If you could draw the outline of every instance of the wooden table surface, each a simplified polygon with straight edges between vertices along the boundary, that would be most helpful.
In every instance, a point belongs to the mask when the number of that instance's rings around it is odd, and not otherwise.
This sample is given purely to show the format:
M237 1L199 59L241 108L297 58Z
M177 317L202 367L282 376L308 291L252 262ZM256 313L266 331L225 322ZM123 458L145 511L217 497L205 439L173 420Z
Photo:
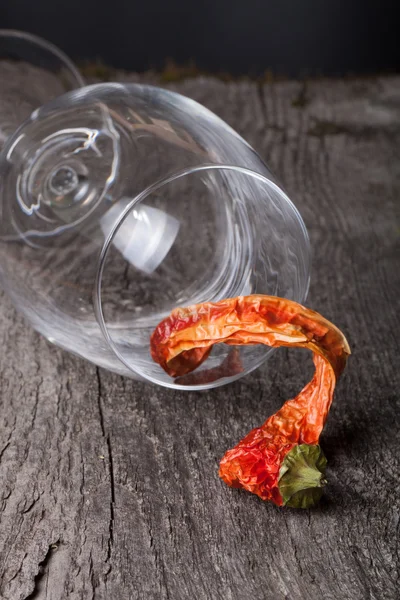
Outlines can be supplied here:
M321 506L313 510L278 509L245 492L229 489L218 479L217 470L221 454L300 389L312 367L306 352L280 349L262 369L232 385L202 393L171 391L112 375L50 345L23 322L5 295L0 296L0 596L2 600L126 599L175 600L393 600L400 597L399 558L400 473L399 398L400 383L399 334L400 77L358 80L272 83L230 82L201 78L169 84L171 88L200 101L224 119L251 143L277 174L306 221L313 248L312 283L307 303L340 326L349 340L353 353L339 387L321 443L329 460L328 484Z

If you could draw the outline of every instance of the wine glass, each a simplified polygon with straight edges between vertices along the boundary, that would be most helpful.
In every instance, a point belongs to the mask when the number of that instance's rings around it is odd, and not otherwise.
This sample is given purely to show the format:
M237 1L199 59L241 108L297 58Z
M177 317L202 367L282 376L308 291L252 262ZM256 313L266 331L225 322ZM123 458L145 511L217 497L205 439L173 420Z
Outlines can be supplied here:
M28 118L33 111L50 100L70 90L84 86L83 79L69 58L59 49L48 41L30 33L0 28L0 149L6 140L24 120Z
M255 151L221 119L194 101L173 92L148 85L109 83L89 86L69 92L36 110L7 142L0 157L0 283L32 325L52 342L116 373L150 381L170 388L203 389L218 386L243 376L261 364L274 351L264 346L248 346L235 349L219 344L199 370L199 380L191 379L189 384L171 379L150 357L149 340L152 330L174 307L251 293L275 294L303 303L308 292L310 253L308 236L300 214Z

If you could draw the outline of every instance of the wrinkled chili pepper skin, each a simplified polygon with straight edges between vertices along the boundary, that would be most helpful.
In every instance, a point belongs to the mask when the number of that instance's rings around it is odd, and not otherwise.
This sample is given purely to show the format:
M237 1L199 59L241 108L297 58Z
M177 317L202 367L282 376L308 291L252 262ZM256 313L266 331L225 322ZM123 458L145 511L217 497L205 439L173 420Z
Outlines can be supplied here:
M315 354L314 359L316 370L313 378L294 399L287 401L279 411L267 419L261 427L254 429L232 449L227 451L220 463L219 475L230 487L240 487L257 495L264 500L270 500L280 507L283 503L279 488L279 474L282 463L285 457L295 445L302 444L317 445L332 401L335 382L335 375L321 356Z
M152 357L172 377L181 376L194 370L206 359L213 345L222 342L235 345L241 345L262 343L271 346L290 346L305 347L319 354L326 355L338 377L345 366L347 356L350 352L347 342L340 330L316 312L306 308L295 302L274 296L252 295L223 300L216 303L206 303L173 310L170 315L157 326L151 337L150 346Z
M294 399L287 401L279 411L268 419L262 426L253 430L235 447L227 452L220 463L220 476L230 487L241 487L280 506L284 503L279 488L280 470L287 454L298 444L317 445L330 408L337 379L344 369L350 350L346 339L339 329L319 314L292 301L272 296L253 295L176 309L158 325L151 338L151 356L172 376L181 376L191 372L205 360L214 344L223 343L234 345L259 344L308 348L314 353L315 374L312 379Z

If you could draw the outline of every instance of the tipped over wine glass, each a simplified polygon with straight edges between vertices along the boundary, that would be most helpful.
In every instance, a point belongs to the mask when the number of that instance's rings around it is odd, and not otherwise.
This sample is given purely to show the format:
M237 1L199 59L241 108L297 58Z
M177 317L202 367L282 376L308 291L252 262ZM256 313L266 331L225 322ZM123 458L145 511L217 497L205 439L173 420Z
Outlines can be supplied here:
M309 238L301 216L257 153L220 118L193 100L173 92L148 85L111 83L86 86L70 60L58 48L29 34L0 31L0 79L7 82L0 91L0 166L0 284L32 325L50 341L112 371L172 388L201 389L219 386L247 374L265 361L273 350L260 345L238 348L241 370L229 369L229 346L219 345L200 368L218 375L186 385L171 378L150 357L149 340L154 327L176 307L252 293L278 295L303 303L308 291L310 256ZM34 85L24 86L23 79L30 76Z

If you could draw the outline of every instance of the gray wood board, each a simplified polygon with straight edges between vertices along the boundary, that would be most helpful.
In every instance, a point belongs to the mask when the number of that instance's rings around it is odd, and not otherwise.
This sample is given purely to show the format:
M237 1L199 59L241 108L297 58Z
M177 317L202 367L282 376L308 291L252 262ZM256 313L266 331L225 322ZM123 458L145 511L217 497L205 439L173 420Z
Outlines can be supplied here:
M204 104L228 122L254 146L278 176L306 221L313 248L313 270L308 305L334 321L347 334L353 353L339 386L322 440L329 462L328 485L320 508L308 511L277 509L254 496L225 486L216 475L222 453L298 391L312 370L308 353L280 349L262 369L234 384L204 393L168 391L105 372L48 344L25 324L4 294L0 299L0 578L0 597L5 600L123 599L186 600L321 600L393 600L399 597L399 515L400 508L399 429L399 307L400 77L364 80L318 81L307 84L285 82L262 85L251 82L225 83L205 77L169 85Z

